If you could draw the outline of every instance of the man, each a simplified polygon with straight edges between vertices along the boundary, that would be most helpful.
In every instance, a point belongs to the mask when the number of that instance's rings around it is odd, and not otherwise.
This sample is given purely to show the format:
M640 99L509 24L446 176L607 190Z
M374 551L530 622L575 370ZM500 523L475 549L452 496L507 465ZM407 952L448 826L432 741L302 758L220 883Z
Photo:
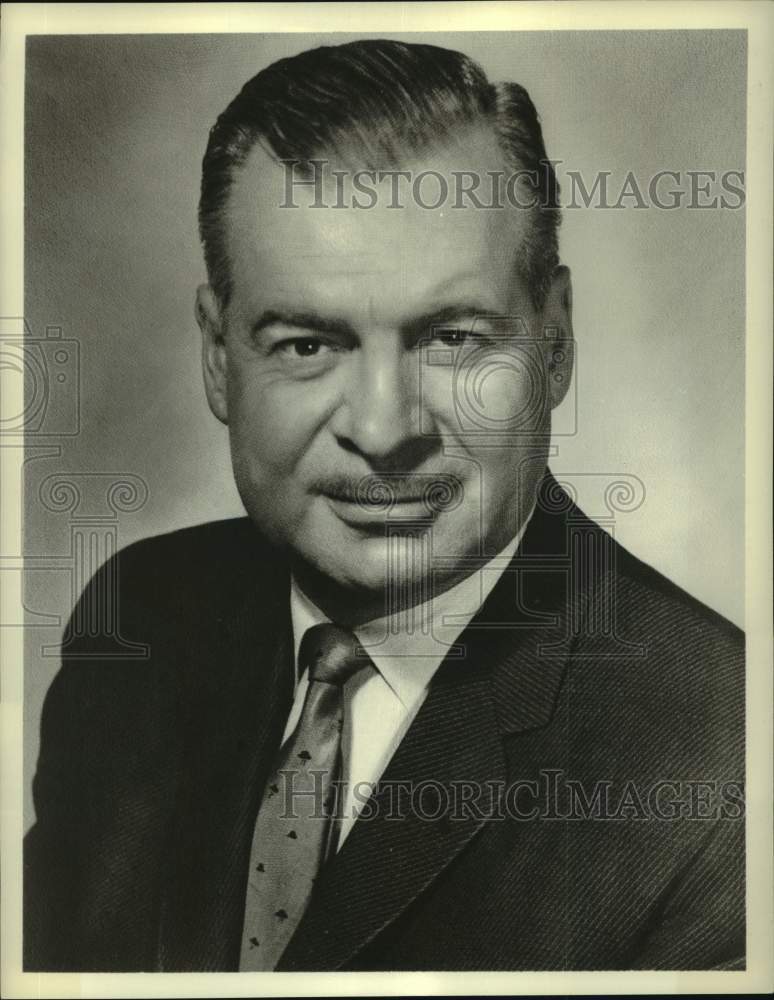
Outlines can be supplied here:
M744 961L743 642L738 630L636 559L584 515L546 469L553 411L567 392L573 364L570 280L557 252L558 190L533 103L518 84L492 86L469 58L436 47L372 40L316 50L274 64L249 82L212 129L203 165L200 222L209 280L196 295L210 409L229 429L235 478L249 517L185 530L131 546L103 568L81 598L63 644L63 666L47 696L34 792L37 815L25 852L25 966L43 970L619 969L741 967ZM142 660L105 657L100 628L87 627L104 593L114 593L122 637L147 649ZM502 182L506 198L472 197L470 178ZM454 197L431 209L428 180Z

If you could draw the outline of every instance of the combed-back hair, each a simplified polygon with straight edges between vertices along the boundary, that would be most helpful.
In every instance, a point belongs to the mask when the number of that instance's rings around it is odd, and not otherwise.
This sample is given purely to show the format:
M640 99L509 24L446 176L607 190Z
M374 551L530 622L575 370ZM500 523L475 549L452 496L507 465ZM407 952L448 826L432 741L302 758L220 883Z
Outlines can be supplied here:
M530 193L531 224L519 255L519 265L536 308L541 308L558 262L559 189L552 164L547 159L538 114L526 90L516 83L491 84L478 64L462 53L434 46L386 40L360 40L336 46L324 46L275 62L248 81L211 128L203 163L198 222L209 280L222 310L231 298L232 282L224 229L224 210L236 171L257 143L280 160L296 161L301 165L328 152L345 148L364 170L393 169L474 124L490 122L503 151L506 170L520 171Z

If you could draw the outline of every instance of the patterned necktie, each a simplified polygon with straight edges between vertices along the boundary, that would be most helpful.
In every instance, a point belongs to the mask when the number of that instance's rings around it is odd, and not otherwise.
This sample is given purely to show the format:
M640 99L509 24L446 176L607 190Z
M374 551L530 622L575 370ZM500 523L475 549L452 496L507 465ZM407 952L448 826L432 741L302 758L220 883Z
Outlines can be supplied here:
M335 850L337 835L335 785L341 774L341 733L343 725L343 684L356 672L371 663L354 634L332 624L311 627L304 636L299 651L299 668L308 670L309 684L298 725L279 753L278 761L269 779L257 817L251 851L239 971L269 971L275 967L307 907L315 879L326 858Z

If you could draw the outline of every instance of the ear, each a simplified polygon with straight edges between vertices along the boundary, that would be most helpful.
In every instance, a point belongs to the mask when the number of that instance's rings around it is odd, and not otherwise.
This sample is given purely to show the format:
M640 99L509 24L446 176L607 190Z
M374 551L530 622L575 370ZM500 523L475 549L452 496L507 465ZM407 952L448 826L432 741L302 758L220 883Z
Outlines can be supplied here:
M226 390L227 376L227 366L223 324L217 300L210 286L202 284L197 290L195 311L197 320L202 336L202 364L205 389L210 408L215 417L224 424L228 424L227 394Z
M568 268L562 265L557 268L543 306L541 323L544 339L545 358L548 380L548 390L551 408L558 406L564 398L568 390L572 376L574 361L574 342L572 324L572 288L570 272Z

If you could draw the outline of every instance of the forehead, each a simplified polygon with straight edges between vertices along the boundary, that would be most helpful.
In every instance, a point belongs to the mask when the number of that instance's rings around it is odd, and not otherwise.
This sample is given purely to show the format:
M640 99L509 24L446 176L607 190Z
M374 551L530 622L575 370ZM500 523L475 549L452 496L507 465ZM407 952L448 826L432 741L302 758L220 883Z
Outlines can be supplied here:
M514 262L529 225L527 214L510 206L482 208L458 191L477 183L479 201L491 205L493 175L507 173L503 155L492 130L478 127L461 134L457 140L432 149L400 166L409 176L389 172L381 179L364 175L355 158L344 151L319 156L325 161L319 186L289 183L306 179L273 159L258 145L235 174L226 213L226 244L231 267L234 300L252 308L273 294L300 304L332 307L351 293L399 297L407 303L441 293L445 286L472 293L483 283L504 294L513 274ZM444 191L449 192L437 208L432 207Z

